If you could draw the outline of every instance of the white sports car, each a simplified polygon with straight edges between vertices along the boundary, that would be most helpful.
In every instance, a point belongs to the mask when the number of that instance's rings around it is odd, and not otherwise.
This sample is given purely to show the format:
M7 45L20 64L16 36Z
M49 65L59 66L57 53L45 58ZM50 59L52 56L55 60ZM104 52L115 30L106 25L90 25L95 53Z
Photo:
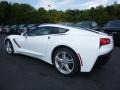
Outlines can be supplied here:
M11 55L15 53L23 54L29 56L37 58L46 62L50 64L55 65L56 69L62 74L69 76L71 76L77 72L79 71L84 72L90 72L92 69L94 65L97 60L101 60L101 62L105 63L109 60L110 54L113 49L113 40L112 36L110 36L104 33L95 31L93 30L78 29L78 28L69 27L61 25L53 24L44 24L46 25L41 25L37 28L33 30L30 32L25 32L20 35L11 35L5 38L5 48L8 54L12 54ZM103 59L98 59L101 58Z

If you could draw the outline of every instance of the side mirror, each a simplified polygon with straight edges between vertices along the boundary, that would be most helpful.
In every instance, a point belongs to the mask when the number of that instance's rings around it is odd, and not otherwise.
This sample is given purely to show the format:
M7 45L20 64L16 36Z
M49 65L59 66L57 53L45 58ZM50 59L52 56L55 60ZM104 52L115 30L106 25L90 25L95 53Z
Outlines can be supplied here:
M23 37L27 38L27 31L25 30L22 34L21 32L21 36L25 36Z

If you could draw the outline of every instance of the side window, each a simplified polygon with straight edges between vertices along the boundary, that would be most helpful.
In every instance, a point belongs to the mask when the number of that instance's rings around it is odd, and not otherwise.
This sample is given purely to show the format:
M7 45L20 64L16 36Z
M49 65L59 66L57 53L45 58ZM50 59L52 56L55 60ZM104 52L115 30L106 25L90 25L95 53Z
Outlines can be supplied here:
M30 32L27 33L28 36L35 36L44 35L48 35L49 34L49 30L47 28L43 27L39 27L35 29Z
M51 34L58 34L59 32L59 30L55 27L49 27L50 33Z
M49 31L49 34L55 34L64 33L68 31L67 29L56 27L48 27Z
M68 31L68 29L61 28L57 28L59 31L59 33L64 33Z
M37 35L48 35L49 33L49 29L45 28L46 27L42 27L38 30Z
M44 26L46 27L39 27L35 29L30 32L27 33L28 36L37 36L42 35L55 34L64 33L68 31L67 29L56 27L50 27Z

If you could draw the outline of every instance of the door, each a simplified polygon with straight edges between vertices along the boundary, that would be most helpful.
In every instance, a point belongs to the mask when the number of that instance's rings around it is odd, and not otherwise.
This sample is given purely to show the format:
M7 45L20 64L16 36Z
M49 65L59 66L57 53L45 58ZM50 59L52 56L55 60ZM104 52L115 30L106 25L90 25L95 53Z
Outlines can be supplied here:
M26 37L25 35L21 35L21 37L17 38L16 41L19 45L20 47L19 52L23 54L31 56L36 57L44 56L47 48L49 37L49 30L43 27L38 27L37 29L30 31L32 32L27 33Z
M41 55L41 57L45 55L48 48L48 45L53 44L51 43L55 41L56 34L63 33L67 32L69 30L65 29L56 27L44 26L42 27L38 27L37 29L30 31L32 32L27 33L27 37L26 35L22 35L20 38L16 39L18 44L21 46L21 49L19 49L19 52L25 54L35 57L38 57L38 59Z

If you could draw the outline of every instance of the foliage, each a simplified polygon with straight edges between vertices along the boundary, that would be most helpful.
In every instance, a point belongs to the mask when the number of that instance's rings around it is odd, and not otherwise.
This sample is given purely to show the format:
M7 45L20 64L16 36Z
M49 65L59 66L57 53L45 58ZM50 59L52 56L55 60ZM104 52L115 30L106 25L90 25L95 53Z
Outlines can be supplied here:
M43 8L40 8L37 10L33 7L27 4L11 3L6 2L8 1L1 1L0 4L0 24L13 24L30 23L50 23L67 22L75 22L73 23L79 22L85 20L92 20L98 22L99 24L103 24L110 20L116 19L120 19L120 3L119 5L116 1L113 5L104 7L103 6L99 6L95 8L91 7L93 8L85 10L74 9L76 10L71 10L69 9L65 11L58 11L54 9L52 10L48 10L48 11Z

